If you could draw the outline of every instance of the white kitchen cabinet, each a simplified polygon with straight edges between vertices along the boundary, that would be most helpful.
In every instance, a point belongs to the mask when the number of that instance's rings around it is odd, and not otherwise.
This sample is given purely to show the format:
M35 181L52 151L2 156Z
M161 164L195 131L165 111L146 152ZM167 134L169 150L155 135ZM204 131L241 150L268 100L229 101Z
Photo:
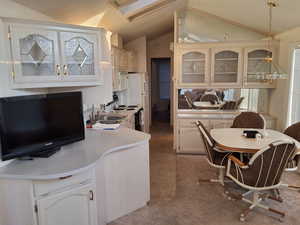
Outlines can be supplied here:
M60 36L62 57L62 69L64 80L75 81L91 81L96 80L99 73L99 67L98 36L96 33L92 34L65 32L59 32Z
M242 85L242 49L240 48L213 48L212 51L211 76L212 74L211 81L211 85L214 86L220 86L224 87L228 86L233 87L241 87Z
M122 72L128 72L128 52L126 50L122 49L120 49L120 59L119 70Z
M133 51L127 51L127 56L128 60L127 71L130 72L137 72L137 57L135 52Z
M93 86L103 84L103 79L100 72L100 45L102 29L87 28L76 26L36 23L22 22L18 20L10 20L5 20L9 39L6 46L10 46L10 57L12 62L11 73L11 84L13 89L24 88L63 87L70 86Z
M106 211L106 217L108 223L137 209L145 206L146 202L150 201L150 186L149 179L150 181L149 166L149 145L142 145L107 155L104 163L105 179L106 201L107 210Z
M82 187L76 188L56 194L51 195L47 197L37 200L37 215L38 225L97 225L97 212L95 194L96 193L94 184L89 184Z
M37 28L14 24L10 25L11 42L12 48L11 47L12 52L11 53L13 61L14 83L30 83L57 82L61 73L60 57L59 48L58 33L46 27L41 28Z
M211 123L211 127L212 129L221 128L229 128L231 127L233 123L233 119L214 119L216 120L211 120L210 123Z
M274 49L259 47L252 48L247 48L245 49L244 58L244 79L243 86L246 88L275 88L276 86L276 81L269 81L256 79L254 76L257 73L270 71L270 65L271 64L266 61L268 58L273 58L271 59L276 60L276 57L274 53L276 51L272 50Z
M184 50L180 51L179 56L180 60L179 67L179 75L180 73L179 81L179 85L203 86L207 86L209 82L209 49L197 49L193 50Z
M195 119L180 119L179 122L178 137L179 135L178 142L179 140L178 146L177 153L198 154L205 154L206 152L204 143L200 132L197 126L196 125L197 120ZM209 120L201 120L201 121L205 127L209 130L210 130L210 124Z

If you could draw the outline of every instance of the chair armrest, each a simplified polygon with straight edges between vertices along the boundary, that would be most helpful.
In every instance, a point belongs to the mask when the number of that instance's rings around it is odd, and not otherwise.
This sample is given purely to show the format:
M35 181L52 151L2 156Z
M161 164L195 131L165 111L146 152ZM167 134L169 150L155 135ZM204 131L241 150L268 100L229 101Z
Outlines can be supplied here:
M247 165L234 156L232 155L231 155L227 158L232 161L240 167L244 167L247 166Z

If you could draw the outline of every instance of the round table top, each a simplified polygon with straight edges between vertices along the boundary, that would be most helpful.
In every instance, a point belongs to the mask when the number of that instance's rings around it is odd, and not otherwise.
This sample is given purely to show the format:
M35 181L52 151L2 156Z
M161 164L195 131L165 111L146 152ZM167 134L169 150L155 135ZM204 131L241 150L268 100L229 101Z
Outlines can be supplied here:
M211 133L212 138L216 141L218 146L227 151L240 152L247 152L251 153L256 152L261 149L268 147L269 144L275 141L282 140L286 140L295 142L297 148L300 155L300 143L294 139L278 131L269 129L258 129L236 128L219 128L217 129L212 129L210 133ZM243 130L257 130L264 137L260 138L246 138L243 134Z

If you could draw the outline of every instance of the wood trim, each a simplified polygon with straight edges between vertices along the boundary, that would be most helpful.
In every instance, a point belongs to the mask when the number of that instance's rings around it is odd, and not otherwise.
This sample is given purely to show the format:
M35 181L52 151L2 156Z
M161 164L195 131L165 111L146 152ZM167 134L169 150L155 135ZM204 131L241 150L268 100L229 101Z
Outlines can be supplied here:
M242 167L246 166L246 164L242 162L234 156L232 155L231 155L227 158L229 159L239 166Z
M234 148L222 145L218 143L216 143L217 147L225 151L233 152L246 153L255 153L259 151L261 149L254 149L238 148Z

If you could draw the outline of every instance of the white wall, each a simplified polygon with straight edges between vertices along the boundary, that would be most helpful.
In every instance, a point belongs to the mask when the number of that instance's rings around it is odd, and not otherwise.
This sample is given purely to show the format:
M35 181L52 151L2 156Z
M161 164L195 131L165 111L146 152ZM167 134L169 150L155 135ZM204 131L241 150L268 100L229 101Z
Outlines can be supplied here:
M238 40L256 40L261 39L265 36L240 25L231 23L209 14L207 14L195 9L190 9L181 14L181 26L179 26L179 35L190 36L190 39L193 39L204 42L211 41L224 41L225 34L227 34L227 40L233 41Z
M43 14L28 8L24 6L14 2L10 0L0 0L0 16L3 17L9 17L20 18L29 19L40 20L53 21L55 20Z

